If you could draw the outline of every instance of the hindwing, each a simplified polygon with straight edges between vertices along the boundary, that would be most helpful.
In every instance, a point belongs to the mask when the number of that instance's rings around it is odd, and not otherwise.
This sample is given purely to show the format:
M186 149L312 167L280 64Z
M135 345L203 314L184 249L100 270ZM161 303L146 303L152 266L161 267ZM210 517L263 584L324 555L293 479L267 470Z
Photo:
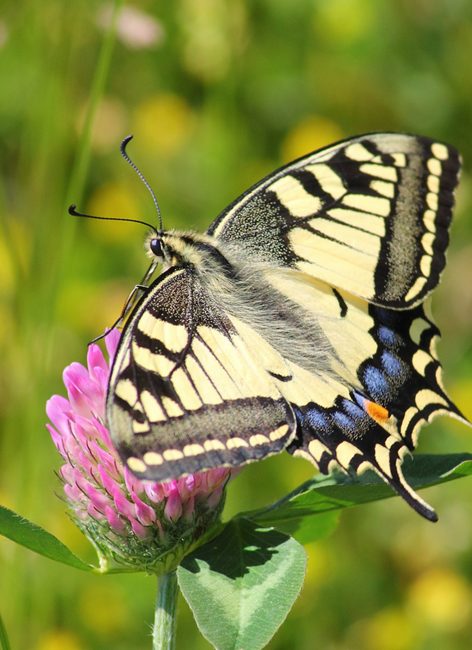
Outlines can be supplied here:
M215 220L208 232L223 242L238 244L252 259L300 270L381 306L402 309L419 304L437 284L444 266L453 202L453 192L457 184L460 160L456 150L445 144L423 137L391 133L377 133L357 137L305 156L272 174L246 192Z
M392 310L378 307L299 272L273 271L267 273L267 279L274 291L289 297L298 310L312 315L317 321L326 338L324 354L314 348L297 361L285 359L285 369L274 373L267 363L271 353L270 348L255 332L235 324L247 345L257 351L259 362L273 377L281 393L293 408L297 421L297 435L288 448L288 452L309 459L325 474L337 467L356 475L368 468L374 469L398 493L424 517L436 520L435 511L419 497L405 481L401 469L402 457L415 448L420 427L442 412L466 421L444 391L436 348L439 331L422 306L407 310ZM306 337L309 344L307 333L300 332L300 338Z
M440 332L427 315L423 306L408 310L390 310L366 303L346 293L332 289L324 294L322 326L336 353L332 368L338 375L337 395L331 392L330 405L326 405L326 391L320 395L310 389L310 399L300 395L291 400L298 422L298 434L287 450L291 453L302 456L314 462L323 473L327 473L337 466L346 471L357 474L368 468L373 468L409 503L422 515L432 520L437 519L434 510L415 494L402 475L401 466L404 455L415 448L420 427L439 414L444 413L463 419L460 413L444 391L440 367L435 348ZM303 291L305 305L310 304L310 291ZM312 290L311 294L320 310L320 302ZM337 309L338 319L334 318Z

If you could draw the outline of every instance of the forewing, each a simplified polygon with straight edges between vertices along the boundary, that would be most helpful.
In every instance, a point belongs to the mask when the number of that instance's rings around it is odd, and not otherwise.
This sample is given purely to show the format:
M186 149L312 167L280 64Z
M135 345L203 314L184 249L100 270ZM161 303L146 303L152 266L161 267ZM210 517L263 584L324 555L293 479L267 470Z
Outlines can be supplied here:
M237 466L279 452L288 445L295 435L296 425L293 412L269 375L259 366L227 316L205 290L192 270L174 267L158 278L131 317L125 329L112 369L107 400L107 422L116 446L125 463L139 477L160 481L219 466Z
M249 258L302 271L381 306L403 309L419 304L437 284L444 266L453 202L453 192L457 184L460 161L456 149L428 138L392 133L377 133L350 139L304 157L272 174L245 193L215 220L208 232L220 240L243 248Z

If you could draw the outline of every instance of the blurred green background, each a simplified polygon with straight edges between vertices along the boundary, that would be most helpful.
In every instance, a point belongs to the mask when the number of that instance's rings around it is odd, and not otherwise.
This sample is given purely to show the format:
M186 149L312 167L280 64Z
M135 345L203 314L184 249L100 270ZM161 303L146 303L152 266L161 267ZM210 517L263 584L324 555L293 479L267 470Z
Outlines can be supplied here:
M3 4L0 19L0 147L1 153L0 228L0 502L49 529L80 554L88 556L88 545L68 519L55 472L61 463L44 427L44 402L53 392L62 392L61 371L68 362L85 359L86 343L114 321L131 287L140 279L147 265L142 248L141 225L77 220L66 214L70 201L95 214L155 219L151 198L118 153L119 142L130 132L136 136L128 150L155 187L167 227L205 227L235 196L283 162L340 138L372 130L396 130L430 135L458 146L465 160L447 270L433 306L444 337L440 348L448 390L467 415L472 416L472 6L469 0L146 0L126 3L112 30L114 4L100 1L25 0ZM439 510L440 522L431 526L396 499L346 512L336 533L329 540L310 546L306 585L290 616L269 647L302 650L452 650L469 648L472 636L472 484L464 480L429 490L424 496ZM0 539L0 608L15 650L141 649L149 647L155 580L145 576L89 576L53 563ZM270 502L312 474L309 464L284 455L244 470L231 486L227 512ZM457 422L441 419L423 432L420 447L424 453L471 450L471 431ZM178 648L208 649L183 602L180 608Z

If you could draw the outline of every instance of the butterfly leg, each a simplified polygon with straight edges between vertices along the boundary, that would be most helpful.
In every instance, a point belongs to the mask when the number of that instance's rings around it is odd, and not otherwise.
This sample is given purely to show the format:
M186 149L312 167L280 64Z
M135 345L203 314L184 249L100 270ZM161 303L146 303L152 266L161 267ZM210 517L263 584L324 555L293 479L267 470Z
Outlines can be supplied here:
M136 300L136 296L140 290L145 293L149 288L147 284L146 284L154 272L157 264L151 264L150 268L147 271L140 283L139 283L132 289L120 314L111 326L106 328L106 331L89 341L88 345L98 342L106 336L110 330L112 330L119 326L127 317L131 312L136 304L137 300L143 296L140 295Z

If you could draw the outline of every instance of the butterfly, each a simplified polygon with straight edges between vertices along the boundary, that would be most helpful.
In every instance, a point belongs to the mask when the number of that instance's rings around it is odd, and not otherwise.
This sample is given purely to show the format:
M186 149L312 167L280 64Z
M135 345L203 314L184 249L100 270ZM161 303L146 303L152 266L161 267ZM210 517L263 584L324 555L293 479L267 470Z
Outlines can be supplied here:
M420 427L441 412L464 419L444 390L436 348L439 332L425 303L443 271L460 161L455 148L428 138L396 133L373 133L348 139L305 156L276 171L246 191L215 219L206 233L153 229L145 244L152 261L148 278L161 271L142 291L128 312L110 377L106 405L106 423L125 466L142 479L164 481L219 466L236 467L284 451L309 460L324 474L336 468L355 474L372 468L423 517L436 521L436 513L407 483L401 471L402 458L415 448Z

